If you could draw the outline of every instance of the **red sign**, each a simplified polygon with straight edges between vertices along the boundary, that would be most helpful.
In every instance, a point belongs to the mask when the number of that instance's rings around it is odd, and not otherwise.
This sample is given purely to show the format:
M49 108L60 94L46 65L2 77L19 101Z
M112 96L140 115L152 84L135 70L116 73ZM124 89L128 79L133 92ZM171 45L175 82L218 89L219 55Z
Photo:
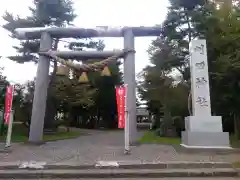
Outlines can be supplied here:
M124 128L125 126L125 108L126 86L121 86L116 88L116 97L117 103L118 119L118 128Z
M5 115L4 113L5 117L5 124L8 124L10 117L12 106L13 93L14 89L13 86L8 86L6 90L5 101Z

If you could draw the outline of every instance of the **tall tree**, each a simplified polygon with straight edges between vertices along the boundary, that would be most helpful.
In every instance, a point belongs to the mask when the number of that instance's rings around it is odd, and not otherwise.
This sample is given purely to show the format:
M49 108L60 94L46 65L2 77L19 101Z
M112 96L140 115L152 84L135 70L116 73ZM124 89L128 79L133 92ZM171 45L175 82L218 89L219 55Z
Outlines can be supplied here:
M199 36L199 34L195 27L201 19L200 18L205 12L205 7L206 3L205 0L192 1L186 0L170 0L170 5L168 9L168 13L165 20L162 24L162 34L155 40L151 44L148 51L152 66L146 67L143 72L144 80L140 86L142 94L142 98L148 101L148 105L156 115L156 113L164 112L164 116L168 116L170 111L172 116L176 116L178 111L178 114L183 117L187 115L187 101L188 97L187 94L190 89L190 81L189 58L189 42L195 37ZM180 79L175 77L180 73L181 77Z
M116 128L117 126L117 121L116 117L117 113L116 99L115 90L115 86L121 85L122 83L122 75L120 71L119 66L120 65L119 61L114 61L116 62L110 62L108 66L111 73L111 76L102 76L96 75L98 76L94 78L92 82L94 85L98 90L96 95L95 98L96 105L93 107L97 113L98 121L98 122L102 124L100 125L106 128ZM101 122L99 121L102 120Z
M170 6L168 9L168 13L166 18L163 24L163 30L162 37L160 41L164 38L168 45L172 47L172 59L161 59L161 61L168 61L169 66L174 67L171 69L177 69L182 75L185 80L189 80L189 63L188 65L189 58L188 45L191 40L197 36L198 36L198 32L195 31L194 26L196 18L201 16L205 2L205 0L197 0L193 1L187 0L170 0ZM153 46L157 47L162 43L153 42ZM157 53L154 54L157 56ZM155 40L158 41L159 39ZM166 42L165 45L166 47ZM163 47L158 47L161 48Z
M74 13L73 4L72 0L33 0L33 6L29 7L31 15L21 19L18 15L17 18L7 11L3 17L6 23L3 27L4 28L12 33L16 27L17 28L41 27L46 26L54 26L63 27L69 24L73 21L76 16ZM18 55L9 57L10 59L18 62L19 63L31 62L32 61L37 63L38 59L37 53L39 50L40 44L40 40L27 40L20 42L20 46L13 46L20 55ZM54 112L54 108L52 106L52 102L53 98L48 90L48 97L46 109L45 126L52 122ZM54 61L53 70L50 81L49 86L51 86L56 74L57 67L57 63L58 62ZM55 39L52 46L54 50L57 50L59 41L59 39ZM52 125L52 123L49 124Z
M24 18L20 18L19 16L15 16L7 11L3 17L3 19L7 22L2 26L12 34L16 28L26 28L37 27L54 26L63 27L69 24L73 21L76 16L74 13L73 4L72 0L33 0L33 5L29 9L32 14ZM20 46L14 46L13 48L17 50L18 55L9 57L10 59L15 61L19 63L32 62L30 61L36 62L38 61L38 57L36 53L39 51L39 40L28 40L20 42ZM54 49L57 49L58 44L59 40L55 39L53 46ZM14 38L13 34L10 36Z
M28 8L32 14L24 18L20 18L19 16L14 16L7 11L3 17L3 19L7 22L2 26L12 34L15 28L22 28L37 27L50 26L65 27L73 22L76 16L74 12L73 4L73 0L34 0L32 6ZM39 46L40 44L39 40L28 40L20 42L20 46L14 46L18 54L14 56L10 56L9 58L19 63L32 62L38 62L38 55L36 54L39 50ZM48 91L48 94L46 110L45 121L45 128L50 128L50 129L54 127L54 116L56 115L57 97L52 93L51 88L53 86L56 76L57 66L58 66L56 61L51 65L53 68L51 75ZM69 42L69 49L73 50L87 48L96 48L103 49L104 45L102 41L96 42L92 41L78 40L79 41ZM57 50L60 39L54 39L52 49Z
M23 124L29 132L30 129L31 113L33 99L35 86L35 82L33 81L29 81L23 84L16 84L14 87L15 91L13 101L14 116L14 120L18 122L22 122Z
M150 45L150 59L153 66L146 68L144 72L150 72L154 74L154 77L147 76L151 79L150 83L146 76L144 82L145 87L150 86L151 83L151 88L159 88L161 80L162 79L158 78L159 83L152 83L156 77L160 77L159 70L164 70L168 76L176 69L182 73L184 81L183 86L189 78L188 65L188 44L191 39L195 37L200 38L204 38L207 40L208 60L209 67L212 110L214 114L218 114L223 116L223 120L224 130L233 132L229 124L234 124L235 130L238 137L240 136L240 117L237 108L239 105L240 100L238 79L239 79L240 56L238 51L239 47L239 38L240 34L239 27L239 18L240 12L239 5L239 1L224 1L220 0L210 1L191 1L180 0L176 1L170 1L171 3L167 17L163 24L163 34ZM167 98L167 102L175 106L178 102L171 101L171 97ZM152 100L153 103L158 99L156 95ZM145 94L151 92L150 89L146 89ZM161 105L164 100L160 99ZM145 96L148 101L149 97ZM182 103L186 100L182 99ZM158 71L154 70L155 67Z
M239 25L240 25L239 21L240 9L237 3L232 3L235 1L222 1L218 0L220 1L215 1L217 8L213 9L211 18L206 19L206 26L205 36L208 40L208 54L210 55L210 59L209 63L210 65L211 85L213 110L219 114L223 115L225 119L229 119L226 124L234 124L236 136L240 139L240 115L237 107L240 105L240 97L238 93L240 89L238 80L240 76L240 55L238 50L240 45L239 42L240 34ZM227 130L229 130L229 126L224 126ZM213 25L210 27L209 25Z
M5 97L6 87L9 83L4 75L2 74L4 69L3 67L0 67L0 110L2 110L5 104Z

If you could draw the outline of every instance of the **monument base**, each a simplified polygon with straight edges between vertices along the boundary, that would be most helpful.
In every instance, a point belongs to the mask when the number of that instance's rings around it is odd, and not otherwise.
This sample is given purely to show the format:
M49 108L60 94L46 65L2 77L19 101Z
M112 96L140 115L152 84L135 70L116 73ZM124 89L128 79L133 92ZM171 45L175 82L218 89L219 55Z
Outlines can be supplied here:
M232 147L230 147L229 138L229 133L225 132L197 132L183 131L182 134L182 143L181 145L187 148L211 148L224 149L228 149Z
M185 129L186 131L197 132L222 132L222 120L221 116L187 116L189 117L185 117Z
M229 132L223 132L222 129L222 121L221 116L210 116L206 117L202 116L190 116L185 118L185 129L187 130L182 132L182 143L181 145L188 148L218 148L222 149L226 148L230 148L229 136Z

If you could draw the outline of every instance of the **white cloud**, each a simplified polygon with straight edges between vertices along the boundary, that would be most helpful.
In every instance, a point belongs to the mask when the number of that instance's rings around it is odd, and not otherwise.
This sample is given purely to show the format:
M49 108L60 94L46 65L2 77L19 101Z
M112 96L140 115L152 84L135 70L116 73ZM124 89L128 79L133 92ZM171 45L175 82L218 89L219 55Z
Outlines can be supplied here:
M78 16L74 23L76 26L83 27L89 27L105 25L110 26L152 26L156 24L160 24L164 19L167 11L168 0L140 0L142 1L133 0L75 0L75 9ZM6 59L0 61L0 65L4 65L5 69L4 75L7 75L8 79L19 82L23 82L34 77L36 72L36 66L32 64L17 64ZM148 56L146 52L149 45L154 38L146 38L136 38L135 45L136 51L136 71L138 72L148 64ZM29 14L28 7L31 4L32 0L8 0L1 4L0 9L0 14L3 14L7 10L24 17ZM2 43L0 45L0 55L3 56L13 55L15 52L11 45L17 44L18 42L11 39L8 35L6 31L1 28L0 31L0 38ZM120 38L106 38L104 41L106 45L106 49L123 49L123 40ZM0 20L0 24L3 25L3 20Z

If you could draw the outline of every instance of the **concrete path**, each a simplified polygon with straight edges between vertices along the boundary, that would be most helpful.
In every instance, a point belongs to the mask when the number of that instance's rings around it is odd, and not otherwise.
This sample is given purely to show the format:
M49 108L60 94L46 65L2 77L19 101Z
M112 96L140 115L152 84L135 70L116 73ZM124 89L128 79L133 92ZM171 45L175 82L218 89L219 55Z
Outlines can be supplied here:
M135 146L131 147L131 155L124 155L123 151L124 143L124 136L123 131L105 131L85 130L84 135L78 138L74 139L51 142L45 144L40 146L30 146L19 144L14 144L12 148L14 151L8 154L4 153L0 153L1 162L31 161L44 161L50 164L66 163L89 164L94 164L95 162L100 160L105 161L174 161L209 161L228 162L232 162L240 159L240 154L223 155L211 154L186 154L178 153L172 146L164 145L145 145ZM139 137L144 133L139 131Z

